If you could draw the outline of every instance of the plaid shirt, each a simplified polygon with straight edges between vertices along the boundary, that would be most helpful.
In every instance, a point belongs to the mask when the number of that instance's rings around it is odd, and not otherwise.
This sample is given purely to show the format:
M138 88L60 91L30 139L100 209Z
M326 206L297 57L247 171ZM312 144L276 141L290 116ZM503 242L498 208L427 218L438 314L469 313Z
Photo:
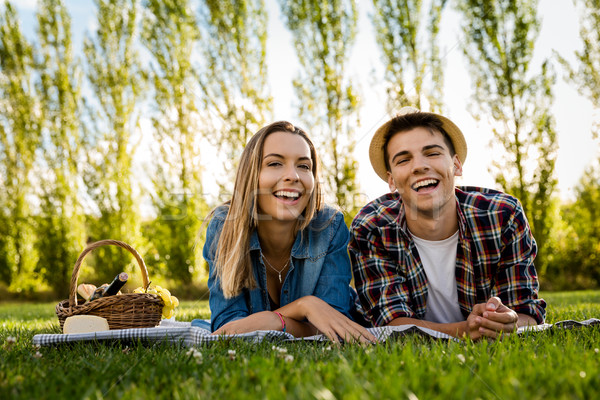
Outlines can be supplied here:
M546 302L538 297L538 276L533 262L536 255L537 247L521 205L516 198L494 190L471 187L456 188L457 208L459 231L455 273L459 306L466 320L476 303L485 303L492 296L498 296L503 303L518 313L530 315L539 323L544 323ZM353 266L353 273L359 297L369 319L377 326L386 325L394 319L401 317L425 319L428 290L427 278L414 242L408 230L401 198L397 193L389 193L367 204L353 220L349 250Z

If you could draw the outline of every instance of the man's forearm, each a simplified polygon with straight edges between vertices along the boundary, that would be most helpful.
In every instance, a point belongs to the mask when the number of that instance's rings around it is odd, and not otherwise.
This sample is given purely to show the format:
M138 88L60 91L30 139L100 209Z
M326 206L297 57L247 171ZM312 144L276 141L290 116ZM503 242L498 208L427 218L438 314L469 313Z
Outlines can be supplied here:
M431 329L440 332L445 333L451 336L458 338L462 338L466 332L467 326L466 321L462 321L453 323L437 323L424 320L417 319L415 318L401 317L393 320L388 324L389 326L408 325L414 325Z
M534 318L527 314L517 313L518 317L518 322L517 320L518 327L534 325L537 325L537 321Z

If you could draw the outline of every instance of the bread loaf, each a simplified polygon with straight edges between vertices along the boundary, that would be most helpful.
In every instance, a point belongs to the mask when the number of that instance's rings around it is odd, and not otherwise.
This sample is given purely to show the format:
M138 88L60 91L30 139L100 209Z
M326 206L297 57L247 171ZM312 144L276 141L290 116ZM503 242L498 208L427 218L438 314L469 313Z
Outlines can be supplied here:
M87 284L83 283L77 286L77 293L84 299L87 301L89 299L96 289L96 286L92 284Z

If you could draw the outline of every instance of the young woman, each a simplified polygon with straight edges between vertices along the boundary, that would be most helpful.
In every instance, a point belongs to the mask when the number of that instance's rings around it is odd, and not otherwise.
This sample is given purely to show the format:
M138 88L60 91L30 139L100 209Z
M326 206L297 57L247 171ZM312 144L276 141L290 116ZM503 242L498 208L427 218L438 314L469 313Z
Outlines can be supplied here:
M214 211L207 230L207 237L203 252L210 269L208 285L210 291L211 329L214 334L231 334L262 330L283 330L299 337L322 333L335 342L341 340L367 342L376 341L375 337L351 319L354 308L354 296L350 286L351 270L347 248L349 233L340 212L322 204L318 172L318 161L314 146L304 131L283 120L264 127L252 137L242 153L231 200Z

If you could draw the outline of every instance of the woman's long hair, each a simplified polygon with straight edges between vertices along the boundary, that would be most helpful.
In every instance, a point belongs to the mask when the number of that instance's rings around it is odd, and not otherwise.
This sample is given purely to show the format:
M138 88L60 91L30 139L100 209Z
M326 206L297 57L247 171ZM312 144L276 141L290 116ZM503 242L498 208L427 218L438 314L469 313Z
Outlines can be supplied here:
M250 256L249 247L251 234L258 226L259 218L257 200L259 181L259 176L262 164L264 141L269 134L277 132L286 132L300 135L309 145L312 162L312 171L315 183L314 188L307 205L298 220L296 227L296 232L306 228L316 213L322 208L321 189L319 181L319 161L313 144L305 132L301 129L286 121L279 121L262 128L250 139L243 151L237 170L233 194L229 204L228 211L217 246L214 266L225 297L229 298L239 295L244 288L254 289L256 285Z

